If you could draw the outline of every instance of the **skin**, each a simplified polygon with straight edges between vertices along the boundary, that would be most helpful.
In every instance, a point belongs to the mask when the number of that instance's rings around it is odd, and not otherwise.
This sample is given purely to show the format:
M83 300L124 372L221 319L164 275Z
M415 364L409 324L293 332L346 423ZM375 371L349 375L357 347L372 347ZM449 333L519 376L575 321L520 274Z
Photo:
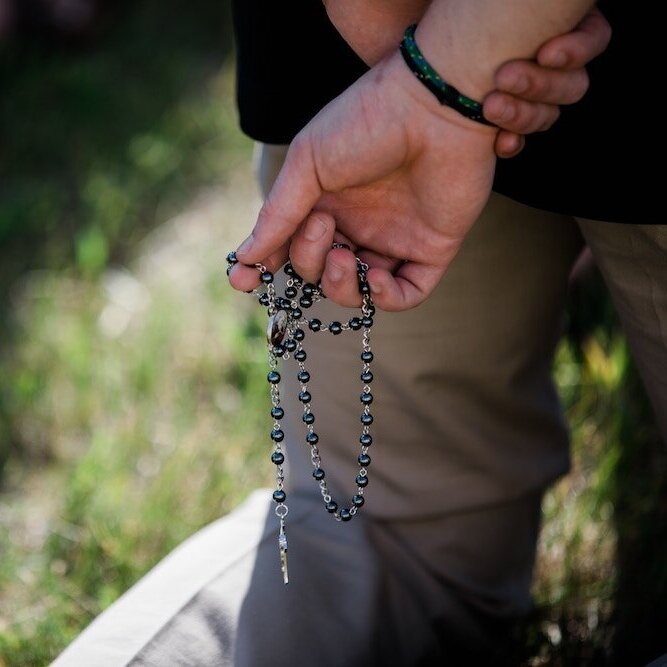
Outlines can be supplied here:
M559 106L577 103L587 91L589 82L585 67L588 62L606 49L611 35L610 27L598 9L592 9L574 31L547 41L537 53L536 62L517 60L506 63L495 73L495 90L484 98L484 109L487 119L503 128L496 138L495 150L498 157L508 158L517 155L525 144L523 135L548 130L560 116ZM394 49L401 39L406 25L419 22L430 5L431 0L352 0L342 3L338 0L324 0L323 4L332 23L350 46L365 63L371 67Z
M354 255L345 249L326 250L333 238L348 239L353 247L365 248L357 254L371 266L368 276L376 305L384 310L405 310L423 301L438 283L488 197L494 171L496 130L469 121L439 103L413 76L395 51L330 104L295 138L281 172L261 211L252 236L238 251L240 261L249 264L261 261L273 270L286 261L288 251L297 271L312 281L323 269L322 284L326 294L340 305L358 305L360 300L356 287ZM257 284L257 271L238 264L230 275L231 285L246 291ZM485 73L476 85L478 92L490 87ZM316 241L314 231L322 232ZM422 43L430 44L427 34ZM512 85L517 86L516 73Z

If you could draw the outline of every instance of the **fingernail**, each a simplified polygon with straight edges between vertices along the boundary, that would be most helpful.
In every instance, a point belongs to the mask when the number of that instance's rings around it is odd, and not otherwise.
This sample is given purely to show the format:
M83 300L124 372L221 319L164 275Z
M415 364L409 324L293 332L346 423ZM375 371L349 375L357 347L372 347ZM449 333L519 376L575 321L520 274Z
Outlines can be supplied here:
M327 272L330 279L334 281L339 281L343 277L344 271L340 266L333 264L330 264Z
M250 249L254 241L253 234L250 234L243 242L236 251L237 255L247 253Z
M519 75L515 80L511 88L512 92L519 93L523 93L527 91L529 83L527 77L523 75Z
M304 233L304 237L309 241L317 241L324 235L327 230L327 225L320 219L316 217L311 217L308 221Z
M382 288L380 284L369 283L371 288L371 292L376 294L380 294L382 292Z

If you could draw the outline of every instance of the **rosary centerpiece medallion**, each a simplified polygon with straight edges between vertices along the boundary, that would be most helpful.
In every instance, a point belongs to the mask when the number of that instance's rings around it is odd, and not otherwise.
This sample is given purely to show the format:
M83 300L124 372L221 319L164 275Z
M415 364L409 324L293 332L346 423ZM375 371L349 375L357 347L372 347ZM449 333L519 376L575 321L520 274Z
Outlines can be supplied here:
M267 310L268 319L266 332L269 368L267 379L270 388L272 428L270 435L273 446L271 461L276 467L276 489L272 495L276 504L275 512L279 520L279 534L278 541L281 571L284 583L288 584L286 518L288 512L287 495L284 489L285 476L283 466L286 460L283 444L285 434L280 425L286 411L281 407L279 386L281 377L278 367L279 360L289 360L292 356L298 365L297 379L300 384L299 400L303 406L302 420L305 426L305 440L310 449L310 456L313 467L312 476L319 486L325 509L336 521L349 522L365 503L364 493L368 483L368 468L371 462L368 452L373 440L369 429L374 420L370 409L373 399L370 387L374 377L370 367L373 357L370 341L370 332L375 311L366 276L369 266L357 257L357 273L362 302L360 316L351 317L347 322L332 321L327 324L316 318L308 318L303 312L324 297L320 286L305 282L288 262L283 269L287 276L286 288L283 295L277 295L273 274L262 264L254 264L260 274L263 287L251 292ZM360 452L357 458L359 470L355 479L356 489L349 506L340 506L329 494L319 446L319 436L314 428L315 416L311 407L312 396L308 389L311 376L306 367L307 353L305 347L306 335L314 334L335 336L361 330L360 375L362 390L360 394L361 414ZM234 252L227 254L227 274L238 261ZM348 247L343 244L334 243L333 247Z

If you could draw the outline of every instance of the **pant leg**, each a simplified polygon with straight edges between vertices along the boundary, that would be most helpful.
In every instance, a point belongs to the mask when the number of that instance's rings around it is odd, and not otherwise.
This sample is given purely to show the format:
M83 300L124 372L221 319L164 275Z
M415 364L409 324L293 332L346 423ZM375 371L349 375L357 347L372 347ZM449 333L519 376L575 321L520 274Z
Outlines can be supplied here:
M539 211L494 194L439 287L423 305L403 313L377 313L372 334L374 383L372 463L363 511L381 531L399 542L415 561L486 617L509 618L525 612L530 605L529 590L539 519L540 497L546 486L568 469L568 436L550 374L553 350L558 339L569 271L584 243L573 219ZM359 425L359 340L353 336L317 336L307 338L313 404L326 476L339 501L348 501L353 492ZM287 362L284 370L289 489L315 493L297 396L296 365ZM287 150L271 146L258 148L259 176L266 194ZM324 321L343 320L357 312L325 301L314 315Z
M639 371L654 409L657 423L664 440L667 444L667 225L629 225L580 219L579 224L610 290Z

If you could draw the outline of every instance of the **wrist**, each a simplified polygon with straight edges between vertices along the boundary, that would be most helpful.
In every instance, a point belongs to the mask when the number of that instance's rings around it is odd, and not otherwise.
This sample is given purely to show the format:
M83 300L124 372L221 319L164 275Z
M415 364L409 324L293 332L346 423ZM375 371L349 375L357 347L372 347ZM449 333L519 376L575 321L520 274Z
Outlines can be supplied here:
M452 108L463 116L472 120L483 124L492 125L485 117L483 112L482 103L475 100L463 94L450 83L445 81L426 59L416 42L415 37L416 24L412 24L406 29L399 48L401 54L407 66L419 81L432 93L439 103Z
M423 20L419 22L415 36L418 45L425 58L440 75L445 80L467 96L480 101L489 93L495 89L494 75L498 65L491 54L486 51L481 43L477 44L475 39L462 40L456 30L455 17L449 15L447 3L433 3Z
M387 56L371 70L375 72L377 82L388 80L396 89L395 97L405 101L405 113L416 118L423 113L472 132L487 136L492 139L497 135L498 128L480 123L465 117L451 107L441 104L432 92L427 88L417 78L405 62L397 48L393 53Z

